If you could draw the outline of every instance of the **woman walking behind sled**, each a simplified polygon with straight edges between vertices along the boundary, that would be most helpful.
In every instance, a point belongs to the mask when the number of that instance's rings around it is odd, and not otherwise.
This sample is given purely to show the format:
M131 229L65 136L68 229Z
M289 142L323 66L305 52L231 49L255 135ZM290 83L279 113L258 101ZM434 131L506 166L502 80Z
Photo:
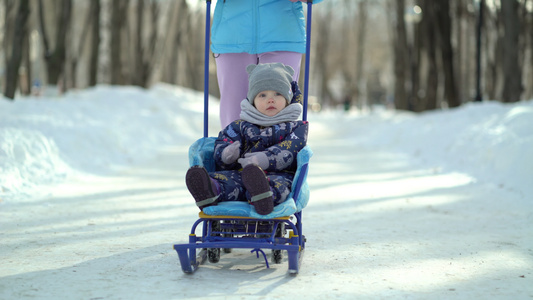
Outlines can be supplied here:
M221 131L215 142L214 157L217 171L208 173L204 167L192 166L186 173L186 184L200 209L225 201L247 201L253 205L257 213L264 215L271 213L275 205L284 202L288 197L297 166L296 158L299 151L307 144L308 121L297 121L302 111L302 97L297 85L292 79L294 68L278 63L269 64L250 65L245 69L249 75L249 88L246 99L241 102L241 119L234 121Z
M218 83L220 92L220 116L221 128L238 119L240 114L240 102L246 95L248 88L248 81L246 67L250 64L258 64L279 62L292 67L295 71L292 77L294 81L298 81L301 59L306 47L306 33L304 12L302 2L308 2L305 0L217 0L213 18L211 41L211 50L215 57ZM315 4L324 0L313 0Z

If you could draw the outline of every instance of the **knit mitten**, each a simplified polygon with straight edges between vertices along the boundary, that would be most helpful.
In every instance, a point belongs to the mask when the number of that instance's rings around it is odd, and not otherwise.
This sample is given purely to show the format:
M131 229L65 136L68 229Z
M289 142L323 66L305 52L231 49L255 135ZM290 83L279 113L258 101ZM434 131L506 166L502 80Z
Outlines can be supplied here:
M269 166L270 164L267 155L263 152L256 152L252 153L246 153L243 158L238 159L238 161L242 166L243 168L251 164L253 164L258 165L261 169L266 170Z
M241 145L240 141L235 141L224 149L221 154L221 159L223 163L227 164L231 164L235 162L238 158L240 155L240 145Z

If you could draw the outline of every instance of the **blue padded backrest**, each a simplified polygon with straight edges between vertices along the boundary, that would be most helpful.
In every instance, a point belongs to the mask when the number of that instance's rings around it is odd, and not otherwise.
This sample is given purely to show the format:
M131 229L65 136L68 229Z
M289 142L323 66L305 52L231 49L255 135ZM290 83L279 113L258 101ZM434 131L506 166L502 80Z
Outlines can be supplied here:
M205 137L199 139L189 147L189 163L191 167L197 165L205 167L208 172L212 172L215 171L215 164L213 156L214 150L214 146L216 139L215 137Z

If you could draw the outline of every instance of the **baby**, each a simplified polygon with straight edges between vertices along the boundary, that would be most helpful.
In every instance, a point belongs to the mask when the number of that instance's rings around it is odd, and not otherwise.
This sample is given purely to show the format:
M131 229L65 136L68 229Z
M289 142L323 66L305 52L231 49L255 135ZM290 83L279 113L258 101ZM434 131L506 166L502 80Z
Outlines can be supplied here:
M200 209L225 201L247 201L253 205L257 213L264 215L271 213L276 205L285 201L288 197L297 166L296 158L299 151L307 144L308 121L297 121L302 111L301 96L296 83L291 81L294 71L291 67L278 63L250 65L246 69L249 75L249 87L247 98L241 102L241 119L231 123L221 131L215 143L214 156L216 171L209 173L204 167L194 166L187 171L186 184Z

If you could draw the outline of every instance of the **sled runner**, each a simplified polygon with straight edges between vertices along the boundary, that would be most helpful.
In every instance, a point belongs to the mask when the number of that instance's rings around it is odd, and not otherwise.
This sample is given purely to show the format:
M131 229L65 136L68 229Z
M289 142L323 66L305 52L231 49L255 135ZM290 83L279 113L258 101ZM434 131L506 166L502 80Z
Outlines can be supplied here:
M306 206L309 200L309 188L306 180L308 171L308 164L313 151L307 145L297 154L297 168L293 181L290 194L284 202L274 207L273 211L266 215L258 214L252 205L246 202L238 201L223 201L214 206L204 207L199 214L199 218L192 226L187 244L175 244L174 248L178 255L183 272L190 274L195 272L206 260L212 263L219 262L222 248L224 253L229 253L234 249L249 249L258 257L261 252L268 269L269 261L263 249L271 249L271 262L278 264L283 261L283 253L287 252L288 268L290 274L297 274L305 246L306 239L303 233L303 223L302 211ZM204 137L196 141L189 149L189 166L203 166L209 172L216 170L213 155L216 137L208 137L208 95L210 12L211 1L207 0L206 17L204 86ZM303 120L306 121L307 113L311 29L312 1L308 0L307 5L307 32L305 70L303 98Z

